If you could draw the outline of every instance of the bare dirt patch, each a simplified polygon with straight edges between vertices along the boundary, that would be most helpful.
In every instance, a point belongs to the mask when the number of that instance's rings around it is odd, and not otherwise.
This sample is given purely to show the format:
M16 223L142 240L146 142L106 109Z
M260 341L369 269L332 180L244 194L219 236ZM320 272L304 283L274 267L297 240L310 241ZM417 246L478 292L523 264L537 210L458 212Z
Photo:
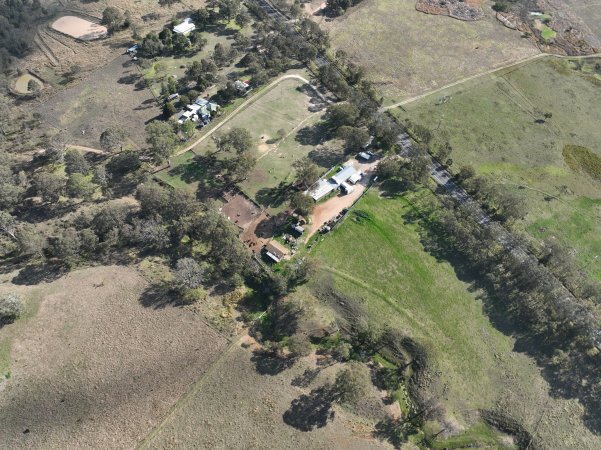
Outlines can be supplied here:
M227 203L222 207L221 212L232 222L244 230L257 218L261 215L261 210L253 203L241 194L237 193L226 197Z
M57 31L77 39L86 41L98 39L107 36L107 29L105 26L94 23L76 16L62 16L51 24L52 28Z
M417 10L425 13L439 15L446 15L461 20L471 21L481 19L485 16L481 6L482 0L418 0L416 6Z
M40 89L43 87L43 82L38 78L28 73L24 73L26 74L21 75L16 79L14 87L17 92L25 94L32 92L29 88L29 82L32 80L38 84Z
M29 299L39 297L39 309L35 315L0 330L0 337L12 334L11 375L0 394L0 441L5 448L131 448L155 426L192 383L205 371L228 343L187 309L168 307L159 310L144 307L140 300L149 284L131 268L108 266L74 272L50 284L19 288ZM13 290L13 286L2 284L0 291Z

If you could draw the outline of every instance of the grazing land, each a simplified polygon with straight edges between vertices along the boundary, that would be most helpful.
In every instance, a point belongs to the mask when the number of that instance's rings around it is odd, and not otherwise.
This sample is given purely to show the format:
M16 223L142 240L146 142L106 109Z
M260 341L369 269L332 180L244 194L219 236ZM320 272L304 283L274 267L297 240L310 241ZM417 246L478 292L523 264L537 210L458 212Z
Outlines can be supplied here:
M372 422L338 408L334 412L334 418L325 427L317 428L310 432L303 432L285 423L283 417L290 408L293 401L301 396L306 391L291 385L293 379L303 373L310 363L301 362L284 369L269 365L275 363L252 347L244 348L237 344L228 351L193 388L190 395L184 398L172 414L149 437L141 448L209 448L220 449L241 448L252 449L275 448L300 448L323 449L335 448L362 449L392 448L371 436ZM309 389L324 382L319 378ZM335 368L321 372L323 376L332 372ZM310 420L300 416L298 420Z
M590 173L599 167L591 158L601 156L601 131L598 125L601 120L601 111L597 106L601 100L601 75L596 67L600 59L585 59L571 60L549 57L515 68L506 70L441 92L404 106L405 111L395 110L399 117L408 118L431 128L439 139L449 141L455 150L452 156L456 169L462 165L472 165L478 174L486 174L505 188L515 190L526 202L528 214L520 225L538 237L555 238L569 248L573 248L579 265L601 280L601 224L599 220L601 192L598 173ZM585 149L574 153L568 150L581 147ZM585 158L579 163L574 156ZM439 102L445 96L451 100ZM551 114L550 118L544 119L545 114Z
M489 9L483 19L475 22L466 22L443 16L426 14L415 10L415 0L366 0L331 22L323 21L321 26L330 32L333 48L344 50L350 59L366 69L368 74L388 101L393 102L434 89L472 75L520 60L538 53L537 48L527 40L520 37L520 33L505 27L493 17ZM387 36L383 40L384 29Z
M292 164L297 160L309 155L325 170L330 160L322 154L335 155L338 150L334 145L327 149L319 145L321 141L321 130L314 126L323 118L325 104L303 81L293 78L283 80L269 90L255 94L257 98L234 116L221 119L227 121L216 134L225 133L235 127L246 128L252 134L253 146L249 153L257 159L257 163L248 176L239 186L248 196L264 207L269 207L272 212L278 212L283 207L279 187L291 182L294 171ZM187 185L192 189L198 189L202 180L206 182L210 172L204 163L203 155L214 154L217 149L212 139L206 139L191 151L171 159L171 167L157 173L157 177L175 187L182 187ZM231 155L216 155L220 158L226 158Z
M470 429L477 419L476 409L489 409L504 412L517 420L530 432L536 431L536 439L540 448L597 448L601 443L599 437L591 434L578 418L582 416L582 409L576 401L552 398L548 387L532 359L514 350L514 340L495 328L485 313L481 293L471 285L460 280L450 265L427 253L420 239L420 230L414 219L424 202L434 200L429 190L385 199L373 189L363 197L343 223L315 247L313 254L322 261L322 270L329 273L337 289L352 297L364 299L372 319L378 324L390 324L404 331L423 345L430 355L430 362L428 390L444 407L445 416L439 429L446 428L449 434L457 434ZM484 439L472 429L470 433L475 440Z
M28 286L3 283L0 288L2 292L20 292L26 300L26 317L0 329L0 364L9 377L1 382L0 413L0 441L8 448L131 448L157 424L193 381L202 374L225 347L227 342L187 309L168 306L158 309L146 305L146 291L149 285L135 270L123 267L109 266L75 271L55 281Z
M138 69L128 56L123 55L115 59L109 64L95 71L85 80L74 86L59 92L45 102L38 110L44 122L53 127L67 132L70 143L93 147L97 147L101 133L109 127L123 128L129 136L131 144L138 148L143 146L145 138L145 124L162 113L150 91L141 84L141 76Z

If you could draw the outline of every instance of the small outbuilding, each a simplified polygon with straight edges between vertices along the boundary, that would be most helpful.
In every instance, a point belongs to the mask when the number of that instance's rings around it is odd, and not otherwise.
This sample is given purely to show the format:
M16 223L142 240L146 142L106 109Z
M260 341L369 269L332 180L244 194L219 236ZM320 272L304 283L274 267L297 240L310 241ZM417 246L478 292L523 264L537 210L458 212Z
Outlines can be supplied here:
M301 235L305 232L304 227L303 227L298 223L293 223L292 225L291 223L291 229L295 232L299 234L297 235Z
M346 194L349 194L353 192L354 191L354 187L351 185L345 182L342 182L340 185L341 190Z
M250 85L247 81L237 80L234 82L234 86L238 92L242 94L246 94L250 86Z
M363 175L361 172L357 172L351 176L347 181L351 184L355 184L362 179Z
M285 246L274 240L272 240L266 244L264 248L265 254L267 257L276 263L280 262L282 259L286 259L290 254L289 250Z

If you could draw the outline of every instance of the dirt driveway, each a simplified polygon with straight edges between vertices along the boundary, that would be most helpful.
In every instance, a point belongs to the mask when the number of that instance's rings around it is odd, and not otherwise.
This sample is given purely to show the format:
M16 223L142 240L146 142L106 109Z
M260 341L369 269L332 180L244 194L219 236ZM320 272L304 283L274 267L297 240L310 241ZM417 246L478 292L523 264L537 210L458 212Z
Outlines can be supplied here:
M339 214L343 209L351 206L363 193L367 187L373 175L373 172L377 164L377 160L369 162L360 162L356 160L352 160L353 164L356 168L364 173L363 178L354 186L355 188L352 193L344 195L340 194L316 206L313 211L311 218L311 224L305 242L325 224Z

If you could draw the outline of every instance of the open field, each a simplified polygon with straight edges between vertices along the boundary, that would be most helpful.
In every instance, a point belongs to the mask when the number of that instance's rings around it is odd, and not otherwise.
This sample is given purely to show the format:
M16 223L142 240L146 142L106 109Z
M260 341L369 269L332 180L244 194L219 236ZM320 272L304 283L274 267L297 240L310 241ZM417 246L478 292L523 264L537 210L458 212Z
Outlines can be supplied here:
M141 77L138 70L129 57L124 55L117 58L106 66L97 70L79 84L57 93L38 108L43 121L55 128L66 130L70 143L94 147L98 146L100 134L108 127L117 127L125 129L128 134L130 143L136 147L145 145L145 123L160 115L161 111L150 92L139 83Z
M329 162L326 153L330 155L337 153L335 148L323 148L319 145L321 138L313 126L321 120L324 113L325 104L302 81L292 78L283 80L273 87L257 94L257 98L234 116L221 118L227 121L215 134L225 133L235 127L247 128L253 139L251 154L257 158L257 164L244 181L238 185L246 194L264 207L270 207L271 212L278 212L283 207L278 186L292 181L294 161L309 155L321 166L326 169ZM217 149L212 139L206 139L191 151L171 159L171 168L157 173L156 176L173 186L197 189L201 181L210 175L210 171L202 163L194 159L195 154L202 156L215 153ZM232 155L217 154L217 158L228 158Z
M98 39L107 35L107 27L89 21L76 16L63 16L56 20L52 24L52 28L59 32L80 40L86 41Z
M538 53L534 45L520 37L520 33L506 28L494 18L490 9L486 8L484 19L473 22L465 22L444 16L430 15L415 10L415 0L366 0L341 17L329 22L321 22L322 27L330 32L333 48L345 50L350 59L366 69L369 76L384 95L387 102L393 102L437 88L463 78L517 61Z
M225 356L218 361L195 387L192 392L150 437L142 448L161 448L262 449L268 448L281 449L301 448L314 449L329 449L334 448L363 449L391 448L371 437L371 422L335 407L335 418L324 427L308 432L302 432L284 422L283 416L290 407L292 401L303 395L304 391L290 384L308 366L301 362L283 370L270 366L266 357L255 354L252 348L245 348L235 345ZM319 384L323 380L318 380L314 383Z
M450 265L426 253L420 240L419 228L410 217L432 194L427 191L387 199L379 196L377 190L371 190L356 206L344 223L314 248L313 255L322 261L322 271L329 273L338 289L351 296L364 299L373 320L381 324L390 324L404 331L426 347L431 361L429 390L445 408L446 416L445 428L456 433L469 429L476 419L475 409L497 409L515 418L535 435L540 448L592 449L601 446L601 438L590 433L578 418L582 416L582 409L576 401L552 398L547 384L541 376L533 360L521 353L513 351L514 341L494 327L484 312L482 300L472 286L460 280Z
M398 116L430 127L440 140L449 140L453 147L454 169L467 164L474 166L478 174L486 174L506 188L514 190L526 200L528 214L522 225L534 234L541 237L554 237L575 250L575 257L582 267L601 280L601 228L599 202L601 198L601 186L595 178L568 165L563 155L566 144L582 146L601 156L601 130L598 125L601 120L601 111L597 106L601 100L601 76L593 71L598 59L566 60L549 57L509 70L500 72L441 92L405 106L405 111L395 110ZM534 121L542 118L545 112L553 115L544 124ZM445 95L451 98L444 104L435 104Z
M109 266L76 271L56 281L32 286L16 286L4 283L0 290L21 292L27 299L27 317L0 330L2 345L9 345L10 379L1 383L0 404L0 441L8 448L132 448L166 413L192 382L198 378L225 347L227 342L188 310L169 306L160 309L144 306L142 300L148 285L135 270L123 267Z

